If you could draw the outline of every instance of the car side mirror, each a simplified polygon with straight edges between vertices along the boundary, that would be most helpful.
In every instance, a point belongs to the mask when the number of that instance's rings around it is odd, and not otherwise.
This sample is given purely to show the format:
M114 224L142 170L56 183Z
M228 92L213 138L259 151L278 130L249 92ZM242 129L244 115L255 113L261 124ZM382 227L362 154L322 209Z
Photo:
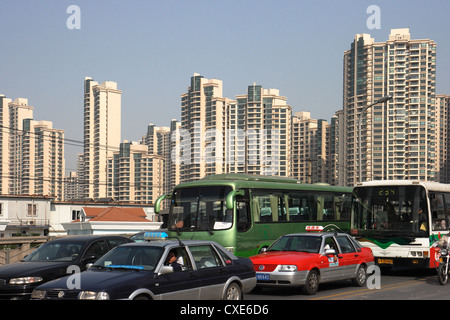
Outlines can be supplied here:
M159 272L158 275L160 275L169 274L174 272L174 270L172 266L162 266L162 267Z
M336 253L337 252L333 249L326 249L325 251L325 255L335 255Z

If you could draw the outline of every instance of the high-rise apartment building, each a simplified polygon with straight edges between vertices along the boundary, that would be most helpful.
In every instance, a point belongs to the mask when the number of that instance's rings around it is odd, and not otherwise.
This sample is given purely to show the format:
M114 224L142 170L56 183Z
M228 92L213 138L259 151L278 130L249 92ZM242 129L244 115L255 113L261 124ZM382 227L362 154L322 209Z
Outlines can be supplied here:
M170 168L171 164L170 159L171 150L170 147L171 131L169 127L158 127L153 124L149 124L147 128L147 133L142 139L140 143L148 146L148 155L158 155L162 157L164 161L163 174L163 192L168 193L173 189L170 186Z
M141 144L129 142L124 142L120 144L120 150L113 152L112 156L108 157L108 169L107 196L112 197L119 202L154 203L159 196L163 194L164 190L164 161L163 156L148 153L148 146Z
M439 169L437 173L438 177L438 181L444 183L450 183L450 141L449 136L450 124L450 95L442 94L438 94L435 101L436 103L436 111L437 121L436 126L438 133L439 138L436 139L438 153L439 153L439 163L438 167Z
M180 167L181 169L180 161L181 153L180 155L181 143L181 122L174 119L172 119L170 125L170 142L169 166L168 164L169 172L169 177L168 186L169 190L173 190L174 187L180 183Z
M194 74L187 92L181 96L181 123L179 128L171 128L172 143L171 148L172 169L179 165L180 177L180 182L200 179L207 175L225 173L244 173L251 174L289 176L291 172L291 125L292 109L286 102L286 97L279 96L279 89L265 89L260 85L255 84L248 86L246 94L238 95L235 100L227 98L222 96L222 81L215 79L207 79L198 74Z
M292 176L302 182L306 183L329 182L328 174L329 142L330 126L325 120L319 119L311 119L310 112L296 112L292 118L292 151L293 155L292 160Z
M9 179L8 194L21 194L21 186L23 174L23 169L24 169L22 161L23 157L23 133L24 119L33 119L33 107L28 105L28 99L22 98L18 98L8 103L8 129L9 133L8 146L9 149L8 153Z
M419 179L425 181L436 180L436 164L438 158L436 144L435 90L436 86L436 43L430 39L413 40L408 29L392 29L387 42L377 43L367 34L357 34L350 48L344 55L344 94L343 107L345 122L345 133L342 137L346 144L344 173L346 185L352 185L358 181L386 179ZM361 133L358 128L358 119L364 107L387 95L394 97L390 101L372 106L361 116ZM360 156L361 158L361 177L358 176ZM361 138L361 151L357 144Z
M330 134L328 156L328 178L325 182L335 185L344 186L345 184L345 171L346 164L344 154L345 156L345 141L342 139L345 135L345 128L344 123L345 123L343 110L339 110L335 112L335 115L331 119Z
M0 184L0 194L9 194L9 185L11 176L9 169L9 141L10 137L9 118L9 104L11 101L11 99L7 98L3 95L0 95L0 149L0 177L1 175Z
M28 195L32 194L53 196L60 200L63 200L64 172L65 168L64 155L64 130L54 129L51 121L33 121L33 107L28 105L28 99L22 98L12 100L0 95L0 123L2 127L0 131L0 137L1 153L0 157L1 167L1 174L0 193L7 194Z
M20 184L20 194L32 195L31 194L56 196L58 200L63 200L65 164L64 155L64 131L59 129L54 129L51 121L35 121L31 119L25 119L23 125L22 154L21 160L22 164L22 178Z
M100 84L89 77L86 77L84 83L84 166L80 180L82 181L84 192L84 197L97 199L106 197L107 193L107 158L113 155L113 151L118 151L121 140L121 91L117 89L117 83L110 81L106 81Z
M292 155L291 144L291 125L292 109L287 103L287 98L279 95L279 89L265 89L260 85L253 84L247 88L247 94L237 95L235 101L229 101L226 122L226 171L232 173L240 173L264 175L291 176L291 159Z
M180 166L180 182L191 181L200 179L209 174L219 174L224 172L224 134L226 106L229 99L222 97L222 81L215 79L207 79L197 73L191 79L191 84L188 88L188 91L181 96L181 116L180 139L180 148L175 160Z

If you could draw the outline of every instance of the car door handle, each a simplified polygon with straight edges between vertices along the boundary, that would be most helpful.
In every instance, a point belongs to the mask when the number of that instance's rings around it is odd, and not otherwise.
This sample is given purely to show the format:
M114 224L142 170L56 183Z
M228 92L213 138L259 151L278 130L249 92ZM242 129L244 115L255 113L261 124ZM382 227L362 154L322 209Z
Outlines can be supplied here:
M356 254L353 256L357 257L360 255Z

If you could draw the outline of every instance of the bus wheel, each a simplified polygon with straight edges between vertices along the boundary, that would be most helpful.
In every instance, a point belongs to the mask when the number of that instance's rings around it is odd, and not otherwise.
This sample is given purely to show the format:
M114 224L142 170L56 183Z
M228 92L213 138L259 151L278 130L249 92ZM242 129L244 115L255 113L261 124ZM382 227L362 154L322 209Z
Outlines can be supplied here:
M313 295L317 292L319 285L319 276L316 270L311 270L308 275L306 281L305 286L304 284L303 291L304 293L309 295Z

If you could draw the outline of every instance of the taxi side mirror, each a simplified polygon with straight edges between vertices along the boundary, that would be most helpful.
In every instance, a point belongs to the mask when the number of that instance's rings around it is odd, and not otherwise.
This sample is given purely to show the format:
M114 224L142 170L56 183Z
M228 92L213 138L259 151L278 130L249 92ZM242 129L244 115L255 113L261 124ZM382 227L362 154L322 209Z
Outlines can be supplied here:
M162 266L158 274L158 275L162 275L172 273L174 272L174 270L172 266Z
M336 253L337 252L333 249L326 249L325 251L325 255L335 255Z

